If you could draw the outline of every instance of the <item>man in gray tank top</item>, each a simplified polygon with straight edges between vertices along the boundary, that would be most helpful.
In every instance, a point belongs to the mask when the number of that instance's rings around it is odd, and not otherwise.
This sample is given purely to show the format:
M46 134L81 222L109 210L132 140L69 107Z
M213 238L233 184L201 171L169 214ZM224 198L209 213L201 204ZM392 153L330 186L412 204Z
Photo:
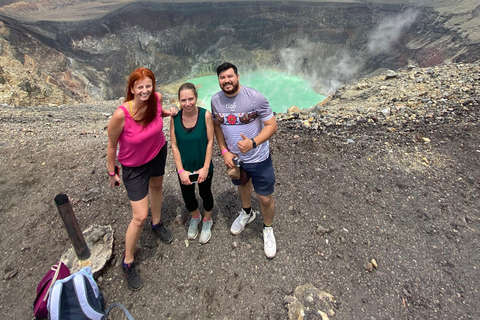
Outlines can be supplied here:
M241 184L240 180L232 179L233 183L238 186L240 196L243 207L231 227L231 233L236 235L242 232L247 224L255 219L257 212L251 209L253 189L256 192L264 222L263 234L265 255L269 258L273 258L276 253L276 242L272 226L275 208L273 196L275 177L269 150L269 138L277 131L277 124L273 113L267 100L261 93L254 89L240 85L237 66L227 62L217 67L217 74L221 91L212 96L211 109L214 122L215 134L225 163L228 168L234 168L234 158L238 157L238 161L243 163L242 168L246 174L247 180L246 184Z

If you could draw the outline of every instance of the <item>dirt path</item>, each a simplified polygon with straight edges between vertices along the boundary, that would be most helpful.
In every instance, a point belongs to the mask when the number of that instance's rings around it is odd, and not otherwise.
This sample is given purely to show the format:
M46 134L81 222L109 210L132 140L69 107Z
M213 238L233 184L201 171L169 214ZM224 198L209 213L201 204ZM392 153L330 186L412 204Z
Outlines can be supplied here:
M478 319L480 315L479 273L480 213L479 208L480 180L480 140L478 110L469 109L469 122L459 108L455 120L438 124L416 124L390 131L384 126L360 125L342 128L330 127L320 131L302 131L282 122L271 146L277 176L275 229L278 249L276 258L268 261L263 254L262 225L259 217L239 236L231 236L229 228L240 206L235 189L226 177L219 152L215 150L214 163L216 167L213 187L216 203L213 216L215 222L211 241L206 246L194 241L185 246L186 226L174 223L177 215L188 218L182 202L170 150L165 178L163 218L174 234L175 240L170 246L160 243L147 228L140 239L139 268L145 282L144 288L134 293L127 289L119 266L124 248L124 236L130 217L130 210L124 189L110 189L105 172L106 138L105 126L116 105L104 104L96 106L42 107L20 108L0 106L0 248L3 255L0 266L4 272L0 292L0 310L6 319L31 319L36 285L46 271L60 256L70 244L53 199L59 193L66 193L74 206L78 221L83 230L92 224L112 225L115 237L114 258L98 281L108 302L119 301L126 305L137 319L289 319L285 303L295 300L290 297L298 286L309 284L332 295L335 301L324 311L332 319ZM321 319L313 297L301 301L309 319ZM379 266L368 272L370 259L375 259ZM118 312L110 319L123 319Z

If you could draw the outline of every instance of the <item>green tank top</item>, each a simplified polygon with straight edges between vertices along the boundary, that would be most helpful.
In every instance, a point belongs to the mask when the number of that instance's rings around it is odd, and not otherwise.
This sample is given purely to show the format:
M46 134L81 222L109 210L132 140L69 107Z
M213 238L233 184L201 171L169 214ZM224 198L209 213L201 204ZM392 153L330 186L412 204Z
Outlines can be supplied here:
M207 128L205 118L206 109L198 107L198 114L197 121L194 127L188 129L183 126L182 117L183 110L180 110L174 118L175 135L177 143L177 146L180 152L183 168L188 171L192 172L198 170L204 166L207 146L208 142L207 133ZM213 171L213 164L211 160L209 170L209 176Z

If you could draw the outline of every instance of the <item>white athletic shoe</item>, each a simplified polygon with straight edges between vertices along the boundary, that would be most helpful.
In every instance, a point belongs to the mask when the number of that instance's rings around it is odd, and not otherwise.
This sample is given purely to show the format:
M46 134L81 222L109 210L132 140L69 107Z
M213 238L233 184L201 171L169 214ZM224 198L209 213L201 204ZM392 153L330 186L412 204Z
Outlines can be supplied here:
M188 230L188 239L190 240L195 240L198 234L198 226L201 220L202 220L202 216L200 215L196 218L191 218Z
M205 244L210 240L211 236L211 228L213 223L213 219L211 219L207 221L203 221L202 228L200 236L199 241L201 244Z
M236 235L241 233L244 229L246 225L250 223L254 220L256 216L256 212L252 209L250 214L246 214L246 212L242 209L239 213L238 217L235 220L232 225L230 230L233 235Z
M263 229L264 247L265 255L270 259L275 257L276 253L276 242L274 234L273 229L272 227L266 227Z

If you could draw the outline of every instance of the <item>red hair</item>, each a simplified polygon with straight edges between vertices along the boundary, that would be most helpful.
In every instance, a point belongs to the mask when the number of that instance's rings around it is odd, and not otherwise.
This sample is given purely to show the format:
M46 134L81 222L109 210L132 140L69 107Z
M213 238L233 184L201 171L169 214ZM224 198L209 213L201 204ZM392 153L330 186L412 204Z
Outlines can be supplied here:
M124 102L130 101L134 99L134 95L131 90L134 86L136 82L142 80L149 77L152 81L152 92L146 104L147 108L144 115L142 119L138 120L138 122L142 122L145 127L150 123L156 118L157 114L157 107L158 99L156 94L155 85L155 77L153 73L150 69L141 67L133 71L129 76L127 86L126 85L127 96Z

